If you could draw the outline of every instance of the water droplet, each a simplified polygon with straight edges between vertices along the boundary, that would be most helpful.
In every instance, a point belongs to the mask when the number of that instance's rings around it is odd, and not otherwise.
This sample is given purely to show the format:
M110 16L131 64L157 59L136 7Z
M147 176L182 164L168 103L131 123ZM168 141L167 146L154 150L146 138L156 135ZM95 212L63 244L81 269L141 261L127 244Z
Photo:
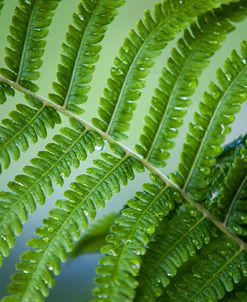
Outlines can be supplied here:
M152 234L154 233L155 229L156 228L152 225L153 226L149 226L146 230L147 233L151 235Z
M111 70L114 75L119 76L123 74L123 70L122 70L119 68L113 67L112 70Z
M195 209L191 209L189 212L189 214L193 217L197 217L197 213L198 214L196 210Z
M212 94L213 98L217 100L220 96L221 95L219 91L213 91Z
M198 83L199 82L195 79L194 79L190 81L188 85L189 88L195 89L197 87Z
M204 239L204 243L207 244L210 242L210 237L209 236L205 236Z
M204 175L208 176L211 172L211 169L208 167L201 167L200 170L200 172Z
M106 148L105 147L104 145L95 145L95 150L100 151L101 151Z

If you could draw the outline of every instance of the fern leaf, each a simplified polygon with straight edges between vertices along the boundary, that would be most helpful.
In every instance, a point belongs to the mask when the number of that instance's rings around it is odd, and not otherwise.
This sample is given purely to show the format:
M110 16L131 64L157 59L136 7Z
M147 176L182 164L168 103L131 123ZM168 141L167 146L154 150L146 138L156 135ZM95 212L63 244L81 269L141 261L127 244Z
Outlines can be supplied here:
M90 89L90 85L95 67L95 63L98 61L101 48L100 43L104 36L107 26L113 19L117 13L117 8L124 4L126 0L82 0L78 9L79 10L78 14L74 14L74 25L70 25L66 38L66 41L63 45L63 53L61 59L62 64L58 65L57 80L53 85L56 94L50 94L49 96L52 101L62 106L75 113L80 114L84 112L82 108L79 105L87 101L87 94Z
M141 263L141 255L144 255L149 241L157 226L160 220L171 212L174 207L174 199L179 199L177 192L167 187L156 177L154 182L144 185L144 192L137 193L135 198L130 200L127 207L123 209L120 217L115 220L115 225L112 226L110 235L106 238L109 244L102 248L102 252L107 254L104 258L100 259L100 265L97 269L98 276L95 282L100 286L93 291L96 299L92 301L132 301L135 294L135 289L138 284L135 278L139 271Z
M143 260L143 264L138 279L140 284L137 290L135 301L147 301L149 302L156 301L157 297L161 296L163 289L169 285L170 279L174 277L181 266L192 257L196 254L197 251L203 248L205 244L208 244L212 236L210 229L212 226L206 219L193 208L182 206L178 211L178 212L168 223L162 234L155 237L155 241L151 244L149 249Z
M65 191L65 196L69 199L57 201L57 208L50 212L50 217L44 220L44 226L37 229L38 238L31 239L27 244L35 250L26 251L21 257L21 261L16 268L22 271L12 276L12 283L9 287L9 292L15 294L3 299L4 302L9 301L43 301L48 295L49 289L54 285L54 274L57 275L60 271L60 262L65 260L68 253L72 251L73 247L73 241L79 239L81 231L86 229L88 224L88 219L94 219L96 215L96 208L103 208L105 205L105 201L111 199L113 193L118 193L122 185L127 185L128 181L134 179L134 169L138 172L143 171L143 168L139 161L124 154L120 158L106 153L102 154L103 160L98 159L94 161L96 167L87 169L88 173L77 177L77 182L71 184L72 190Z
M245 176L242 180L238 189L233 199L230 207L227 214L224 222L225 224L232 232L233 233L246 239L247 237L247 212L246 208L247 196L247 169L245 169Z
M109 232L111 224L112 226L113 220L117 217L117 213L109 213L101 218L88 228L88 229L82 237L76 244L69 256L73 258L77 257L84 254L93 253L99 252L100 250L106 243L105 237Z
M197 85L198 79L202 71L208 64L210 58L220 47L221 43L224 39L226 34L235 29L228 21L224 20L224 12L217 16L217 11L205 14L197 20L197 23L193 23L189 29L185 30L184 35L178 42L178 46L172 50L171 56L168 60L167 67L163 69L161 77L159 81L159 88L155 90L155 95L152 100L152 105L149 111L149 115L145 117L145 125L140 139L141 145L136 145L136 150L145 158L156 166L164 166L170 153L169 150L174 147L174 139L178 133L178 128L183 124L183 118L187 112L187 108L191 102L190 98L194 92ZM228 6L225 11L228 12Z
M244 291L238 291L235 295L235 297L233 297L227 300L227 302L246 302L247 300L247 288L245 287L246 288L242 290Z
M244 251L229 240L224 238L211 243L209 249L207 249L201 257L199 257L196 263L192 268L190 272L180 277L177 281L168 291L169 301L173 302L182 301L188 302L201 301L217 301L223 298L226 292L229 292L233 290L235 285L240 281L242 277L247 275L247 258L246 251Z
M111 75L108 81L108 86L104 91L104 96L100 102L100 106L98 110L99 118L94 118L93 122L96 127L112 136L116 139L121 140L127 137L125 133L129 128L129 124L133 116L133 113L136 107L136 101L140 98L141 92L145 84L145 79L149 73L150 68L154 65L154 61L165 47L169 41L173 39L176 34L188 26L188 23L192 23L197 15L198 16L214 7L221 6L219 5L230 1L219 1L217 5L215 1L200 1L199 5L197 1L189 1L169 0L155 5L154 14L154 19L150 12L146 11L143 19L138 22L136 31L132 30L120 50L119 55L115 60L115 64L111 71Z
M61 134L53 137L54 142L47 145L45 151L40 151L37 158L31 160L32 166L28 166L24 167L25 174L16 176L15 181L8 184L11 192L0 192L0 254L3 256L8 256L9 250L15 245L15 235L20 235L22 228L22 224L26 222L28 213L31 214L36 210L36 203L43 205L46 200L46 196L53 194L53 183L62 186L64 182L64 177L68 177L71 173L71 168L78 168L81 160L85 160L87 156L87 152L93 152L96 146L103 146L104 142L98 134L91 132L87 132L83 126L75 120L71 120L71 128L61 128Z
M18 104L15 111L13 111L9 114L10 118L3 120L0 126L0 173L2 172L2 168L7 169L11 163L11 159L18 160L20 156L20 154L28 149L30 142L35 143L38 141L38 138L45 138L47 135L47 128L54 128L56 124L61 123L60 117L57 111L50 107L45 106L39 101L32 97L26 97L28 105L22 104Z
M2 82L2 84L0 81L0 104L2 104L6 102L7 98L7 96L14 96L15 93L13 88L7 84Z
M4 5L4 4L3 0L0 0L0 14L2 9Z
M45 39L48 33L48 29L54 12L60 0L33 0L27 1L23 0L19 0L19 6L16 7L10 28L10 34L8 38L9 47L6 50L5 62L8 68L1 68L1 74L9 79L32 91L38 91L38 86L32 82L39 78L39 73L38 69L42 66L42 58L46 42Z
M204 207L217 218L222 221L224 220L228 210L232 203L234 203L235 195L239 189L246 175L247 171L247 166L244 162L241 154L245 148L245 137L240 137L230 144L225 147L223 152L217 159L217 163L211 177L210 189L208 191L205 198L202 202Z
M247 98L246 92L247 82L247 44L244 40L241 45L241 57L233 50L231 57L225 61L225 70L219 69L217 74L219 86L213 83L210 84L210 93L204 93L204 101L199 104L200 112L195 114L194 123L190 125L190 132L187 136L183 149L180 162L177 173L172 175L172 179L192 197L196 200L200 200L204 194L210 182L210 176L213 168L216 162L216 158L222 151L222 145L226 136L230 131L230 125L234 120L234 116L240 109L242 104Z

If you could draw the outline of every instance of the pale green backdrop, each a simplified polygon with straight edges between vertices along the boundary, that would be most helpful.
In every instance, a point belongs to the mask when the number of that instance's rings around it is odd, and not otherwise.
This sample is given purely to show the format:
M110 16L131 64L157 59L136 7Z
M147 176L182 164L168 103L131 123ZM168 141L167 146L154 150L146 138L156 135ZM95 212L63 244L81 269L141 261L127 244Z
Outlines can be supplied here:
M112 24L110 25L102 45L101 60L98 62L92 85L93 89L89 92L89 102L83 107L87 110L83 117L89 121L96 114L98 103L115 57L124 38L142 15L144 10L153 7L155 0L127 0ZM57 278L57 282L47 301L52 302L58 301L63 302L89 301L92 280L99 255L81 257L62 266L62 274ZM51 84L56 77L56 67L60 59L61 44L64 38L68 25L72 19L72 13L76 11L79 0L62 0L55 15L51 26L44 58L44 63L41 69L41 76L38 82L40 89L39 93L45 97L52 90ZM193 113L202 97L202 93L207 87L210 81L215 79L215 69L223 65L224 59L231 53L232 47L238 49L242 39L247 39L247 20L237 24L237 30L229 34L221 50L216 53L212 60L210 65L203 73L194 97L194 103L189 111L183 127L180 132L176 149L172 153L171 157L167 166L164 170L167 174L176 168L179 158L179 154L189 122L192 118ZM8 284L10 275L14 272L14 266L20 253L25 250L25 241L34 235L34 230L42 221L57 199L63 197L63 192L75 178L75 176L84 172L86 167L90 166L93 156L89 156L88 160L82 163L81 167L70 176L63 189L56 188L54 193L48 200L45 206L39 207L37 211L25 225L23 234L17 241L16 247L12 250L9 258L5 260L3 268L0 273L0 298L6 294L6 285ZM148 109L153 92L162 69L165 65L169 53L175 42L169 44L167 48L157 61L147 80L147 85L139 101L132 126L128 134L130 138L126 143L131 147L138 141L139 133L144 123L143 114ZM21 173L23 166L42 149L61 126L49 131L49 136L35 145L7 170L3 172L0 178L1 190L7 190L7 184L17 173ZM5 5L0 18L0 66L4 66L4 49L12 14L17 2L16 0L5 0ZM148 180L148 173L143 173L133 181L128 189L124 188L121 194L115 197L101 214L111 210L119 210L122 204L133 195L135 191L141 189L141 184L144 180ZM246 118L247 114L247 106L245 105L233 125L233 130L227 141L230 141L239 134L247 132ZM17 102L24 102L22 94L17 93L14 98L10 98L0 109L0 120L4 118L10 111L14 109ZM63 126L68 124L67 118L63 118Z

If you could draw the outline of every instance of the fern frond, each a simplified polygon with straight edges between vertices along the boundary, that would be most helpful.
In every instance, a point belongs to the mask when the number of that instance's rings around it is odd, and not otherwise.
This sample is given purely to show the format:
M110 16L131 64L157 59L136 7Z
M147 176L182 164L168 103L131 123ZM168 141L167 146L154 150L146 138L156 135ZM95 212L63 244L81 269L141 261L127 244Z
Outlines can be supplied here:
M242 290L244 291L238 291L234 296L236 297L233 297L227 300L227 302L246 302L247 300L247 287L246 287Z
M129 129L129 125L136 107L136 101L140 98L141 92L145 84L145 79L149 73L150 68L154 65L154 61L165 47L169 41L173 39L176 34L185 28L194 21L195 17L200 15L214 7L221 6L219 5L230 1L219 1L218 4L214 1L189 1L169 0L155 5L154 12L154 17L152 17L150 11L146 11L143 19L138 22L136 30L132 30L120 49L119 56L115 60L115 64L111 71L111 75L108 81L108 86L104 91L104 96L100 101L100 106L98 110L99 118L94 118L93 122L96 127L118 140L124 139L128 136L124 133Z
M92 225L90 226L82 237L76 244L69 256L73 258L77 257L84 254L93 253L99 252L100 250L106 243L105 237L109 232L111 224L112 226L113 220L119 215L116 213L109 213L104 216L97 221Z
M240 136L239 138L234 141L230 144L224 147L224 150L221 155L217 158L217 162L215 167L212 172L210 186L205 197L205 201L202 201L204 207L217 218L222 221L226 219L227 212L232 203L233 203L238 190L246 175L247 171L247 164L244 163L243 157L241 154L245 148L245 137Z
M1 12L1 11L4 5L4 1L2 0L0 0L0 14Z
M38 86L32 82L39 78L39 71L38 71L42 64L42 57L44 53L44 49L46 44L45 39L48 33L48 29L52 19L53 14L60 0L33 0L27 1L23 0L19 0L19 6L16 7L10 28L10 34L8 38L9 47L6 50L5 62L8 68L1 68L0 71L2 75L11 80L32 91L38 91Z
M173 302L182 301L188 302L201 301L217 301L223 298L226 292L232 291L237 283L239 283L242 277L247 275L247 253L237 246L231 241L225 238L220 238L215 242L211 243L207 250L203 251L201 256L197 259L196 264L192 267L191 272L181 275L178 281L169 288L167 292L169 297L169 301Z
M156 166L164 166L170 154L170 149L174 148L174 139L178 133L178 128L181 126L188 107L191 103L191 97L194 92L197 85L198 79L202 71L208 64L210 57L221 47L221 42L225 39L225 35L234 29L233 25L224 19L224 12L217 16L217 11L205 14L197 20L198 21L190 26L190 30L186 29L182 38L178 42L178 46L172 50L171 56L168 60L167 67L163 69L161 77L159 81L159 88L155 90L155 95L152 100L152 104L149 110L149 114L145 118L145 124L140 139L141 145L136 145L136 150L145 158ZM228 11L228 7L226 7L226 12Z
M196 210L189 206L181 206L177 213L168 223L162 231L163 234L154 238L155 241L151 244L143 260L143 264L138 278L139 284L136 296L135 301L146 301L151 302L156 300L162 293L164 288L168 286L171 278L175 277L180 267L197 253L197 251L203 248L205 244L208 244L212 236L210 228L212 226L209 221Z
M135 171L139 172L143 171L143 167L137 160L122 153L121 156L114 156L107 153L102 153L103 160L99 159L94 161L95 167L86 169L88 173L77 177L77 181L71 184L72 190L65 191L66 200L60 200L56 203L58 207L50 212L50 217L44 220L44 226L37 229L38 238L31 239L27 244L35 250L26 251L21 257L21 261L16 268L22 271L12 276L12 283L9 287L9 292L15 295L4 298L3 301L23 301L42 301L48 296L49 290L54 284L54 274L57 275L60 271L60 262L65 260L68 253L72 251L73 247L73 241L79 239L81 231L86 229L88 224L88 219L94 219L96 215L96 208L100 209L104 207L106 200L111 199L113 193L119 193L121 186L127 185L128 181L133 179Z
M245 176L242 180L238 189L233 199L230 207L227 214L224 222L226 226L230 229L232 233L236 234L238 236L245 238L246 241L247 237L247 211L246 207L247 197L247 167L245 170ZM229 188L228 191L229 193Z
M35 144L38 140L38 138L45 138L47 135L47 128L54 128L56 124L62 123L58 112L51 107L47 107L33 97L26 97L28 105L23 104L19 104L16 106L16 110L10 113L10 118L2 120L2 125L0 125L0 173L2 172L2 168L7 169L11 163L11 159L18 160L20 156L20 154L28 149L30 142Z
M186 139L181 156L181 160L177 172L171 175L172 179L195 200L200 200L204 194L210 182L210 177L212 170L216 163L216 158L222 151L222 145L226 136L231 130L230 125L234 120L234 116L240 110L242 102L246 101L247 96L246 92L247 82L247 44L244 40L241 45L241 57L233 50L231 57L225 61L225 70L219 69L217 75L219 86L211 82L210 87L210 93L204 93L204 100L199 105L199 112L195 113L194 119L194 123L190 125L190 131Z
M0 81L0 104L2 104L6 102L7 98L7 96L14 96L15 92L13 88L7 84L2 82L2 84Z
M105 144L98 134L91 132L87 132L83 126L75 120L71 120L71 128L61 128L61 134L53 137L54 142L47 145L45 151L40 151L37 158L31 160L32 166L27 166L23 169L25 174L16 176L14 181L9 183L10 192L0 192L0 255L7 257L10 249L15 245L15 235L19 236L22 231L22 224L26 222L28 214L33 213L36 209L36 202L42 205L46 202L46 197L53 193L53 183L62 186L64 182L64 177L68 177L71 173L71 168L78 168L81 161L86 159L88 152L93 152L97 146L101 147Z
M95 281L99 286L93 291L96 299L92 301L132 301L135 294L135 289L138 284L135 278L138 274L141 264L141 255L145 254L148 243L158 224L161 219L169 214L174 209L174 200L179 201L178 193L164 185L162 181L155 177L153 183L144 184L144 191L136 193L136 197L128 201L128 206L122 210L120 217L115 220L115 224L111 228L111 234L106 237L109 244L102 248L102 252L107 255L99 261L100 265L97 269L98 276Z
M63 51L61 58L61 63L58 67L57 78L57 82L53 83L53 86L55 93L49 95L50 99L54 102L62 106L75 113L80 114L84 112L82 108L79 105L87 101L87 94L90 89L89 83L91 82L93 73L95 69L95 64L99 58L99 53L101 49L100 43L103 38L108 25L113 19L117 13L118 8L125 3L125 0L82 0L78 8L79 12L73 15L74 25L70 25L66 38L66 42L62 45Z

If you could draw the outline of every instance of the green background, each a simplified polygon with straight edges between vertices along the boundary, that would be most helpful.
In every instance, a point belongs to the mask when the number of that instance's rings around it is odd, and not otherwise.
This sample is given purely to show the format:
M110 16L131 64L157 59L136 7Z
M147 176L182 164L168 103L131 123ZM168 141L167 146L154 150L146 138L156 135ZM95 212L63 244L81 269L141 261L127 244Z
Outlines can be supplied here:
M115 58L124 38L142 16L145 9L151 9L156 1L152 0L127 0L125 5L120 9L119 14L109 27L102 45L101 59L97 64L88 101L84 107L86 113L82 116L89 121L97 114L97 107ZM100 255L88 255L62 265L62 274L57 278L57 282L47 301L88 301L96 264ZM40 87L39 94L46 97L52 90L52 83L56 78L56 68L60 60L61 46L68 26L72 20L72 15L76 10L80 0L62 0L54 16L48 37L48 41L41 70L41 76L37 83ZM238 51L241 40L247 39L247 20L237 24L237 29L228 35L221 50L216 53L212 59L210 65L202 74L196 91L193 97L193 104L190 108L179 134L176 148L172 152L170 159L163 172L168 173L176 168L179 159L179 155L188 127L198 103L202 98L203 91L207 89L210 81L215 79L215 72L216 68L223 66L224 59L229 56L234 46ZM36 214L32 215L25 225L22 236L18 238L16 247L12 250L9 258L4 261L4 265L0 273L0 298L6 294L6 286L9 282L9 277L14 271L14 265L17 261L20 253L26 249L25 243L34 233L34 229L42 222L42 218L46 217L48 213L58 198L63 198L63 191L69 187L69 183L75 179L76 175L84 173L86 168L91 165L94 157L98 155L97 153L88 157L87 161L82 163L79 169L73 172L65 182L65 186L61 189L56 187L53 195L49 197L45 206L38 208ZM162 69L165 65L171 49L175 45L175 41L170 44L159 58L147 79L147 84L138 103L133 122L128 134L129 138L125 143L132 148L139 139L139 135L144 123L144 114L148 110L153 93L157 85ZM22 173L22 168L48 143L50 139L58 130L62 126L68 125L68 120L64 116L62 125L57 125L54 130L49 130L47 138L40 141L26 152L22 154L21 158L11 166L8 170L4 171L0 177L1 190L7 190L7 184L16 175ZM14 0L6 0L0 19L0 67L4 66L4 49L7 44L6 39L13 12L18 1ZM141 189L141 183L148 180L148 173L144 173L137 176L128 188L124 188L120 195L116 196L98 216L102 215L108 211L119 210L125 201L132 196L134 192ZM228 142L247 130L246 118L247 114L247 106L244 105L242 111L237 116L232 126L233 130L227 139ZM17 103L25 102L20 92L13 98L9 98L7 102L0 107L0 120L6 117L10 111L14 109Z

